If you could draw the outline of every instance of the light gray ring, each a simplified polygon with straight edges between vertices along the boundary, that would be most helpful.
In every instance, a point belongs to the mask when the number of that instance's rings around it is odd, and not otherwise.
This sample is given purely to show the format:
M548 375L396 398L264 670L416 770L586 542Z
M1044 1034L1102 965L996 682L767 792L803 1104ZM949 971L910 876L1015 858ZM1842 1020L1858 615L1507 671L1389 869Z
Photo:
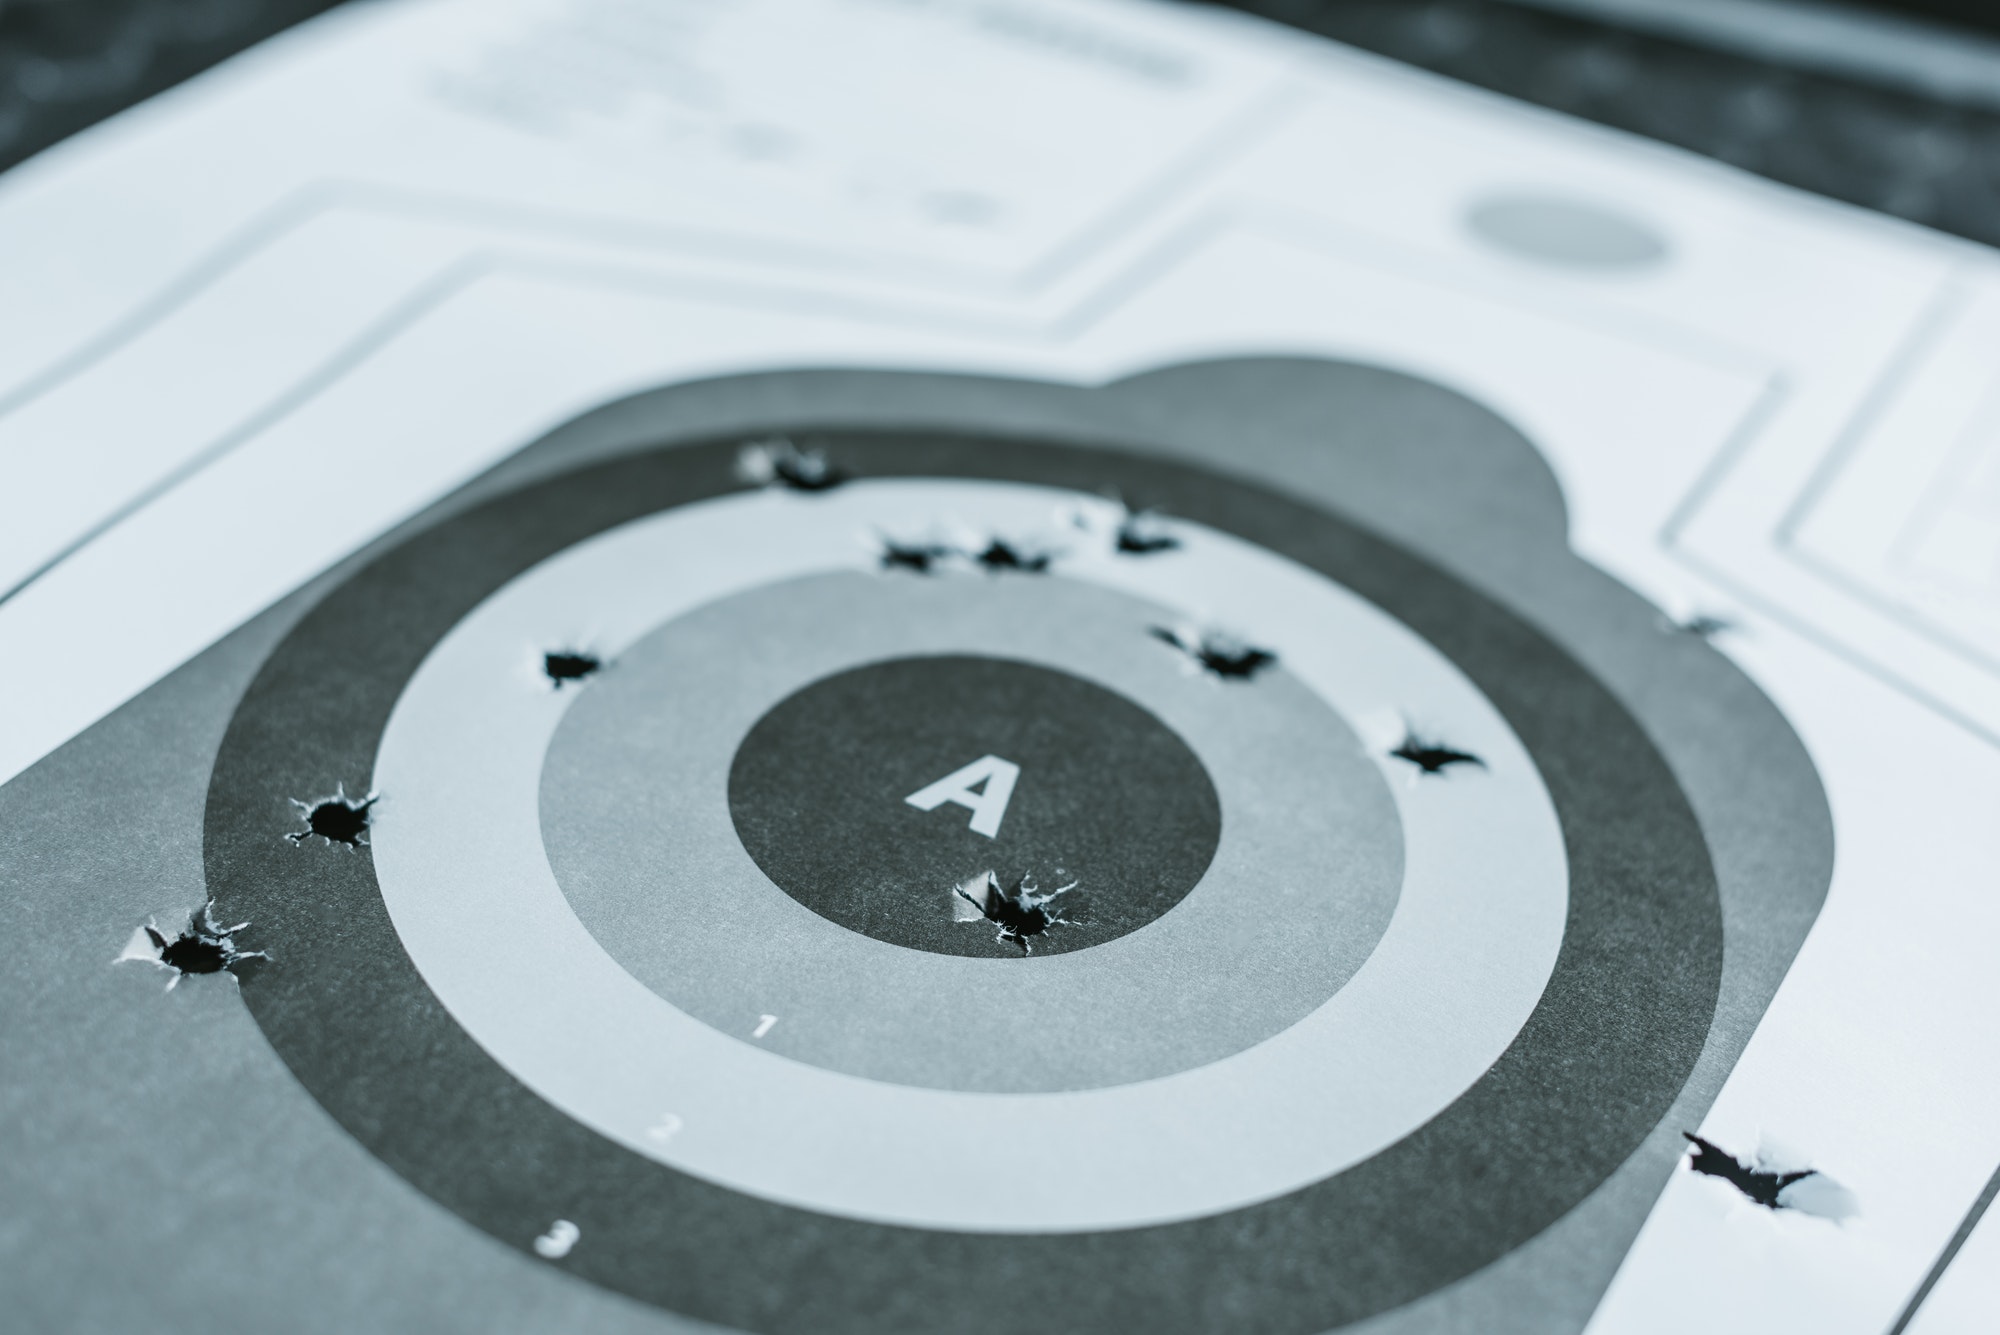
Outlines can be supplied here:
M1183 659L1147 633L1176 613L1126 593L1057 577L836 573L787 580L700 607L647 634L585 688L566 713L543 762L541 836L558 884L585 927L624 969L666 1001L723 1032L748 1039L764 1016L776 1017L755 1041L774 1052L818 1066L902 1085L998 1093L1050 1092L1119 1085L1190 1069L1245 1049L1288 1027L1330 998L1363 963L1390 922L1403 874L1402 826L1380 770L1352 731L1319 696L1278 667L1242 683L1189 674ZM866 663L899 657L963 653L1015 659L1068 672L1133 700L1181 735L1208 770L1223 809L1222 836L1206 876L1175 909L1137 931L1086 950L1017 959L952 957L881 942L828 921L774 886L740 845L728 807L728 773L740 740L771 707L813 681ZM939 885L934 911L951 917L950 889Z
M826 494L765 490L690 502L604 530L524 570L461 618L405 683L378 741L369 853L377 885L403 949L450 1016L521 1082L586 1126L632 1150L732 1189L830 1214L918 1227L1039 1232L1120 1228L1195 1217L1292 1191L1380 1152L1451 1105L1516 1039L1555 970L1568 916L1568 860L1555 806L1524 743L1464 672L1401 622L1320 572L1218 528L1178 520L1179 548L1143 562L1121 557L1109 543L1075 542L1061 559L1064 576L1179 608L1198 621L1213 607L1364 733L1399 716L1442 728L1486 765L1466 781L1422 782L1381 748L1404 828L1404 880L1388 930L1348 983L1295 1025L1223 1060L1149 1080L1090 1089L1004 1095L891 1084L797 1062L715 1030L652 993L603 950L558 887L541 837L540 775L549 744L578 692L528 689L504 667L574 635L613 660L658 626L706 603L816 571L878 568L879 536L951 520L983 533L1032 534L1056 521L1068 531L1091 498L1063 489L983 479L896 477L851 482ZM997 1173L974 1147L1008 1145L1039 1126L1063 1132L1036 1140L1037 1173Z

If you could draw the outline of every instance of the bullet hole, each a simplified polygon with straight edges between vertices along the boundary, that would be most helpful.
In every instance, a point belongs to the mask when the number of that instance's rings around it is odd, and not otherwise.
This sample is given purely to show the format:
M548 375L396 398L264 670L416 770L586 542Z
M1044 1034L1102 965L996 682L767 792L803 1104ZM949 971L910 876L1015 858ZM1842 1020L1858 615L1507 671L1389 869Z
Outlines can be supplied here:
M1155 638L1178 650L1205 671L1223 679L1247 679L1277 662L1276 653L1252 646L1237 637L1218 631L1199 631L1186 627L1151 627L1148 632Z
M1440 743L1422 738L1414 732L1407 732L1402 742L1389 753L1393 757L1408 761L1425 774L1442 774L1451 766L1458 764L1469 764L1482 769L1486 766L1480 757L1445 746Z
M1121 554L1143 556L1179 549L1182 545L1180 539L1168 530L1164 518L1157 511L1149 510L1127 510L1116 531L1115 548Z
M1099 537L1108 534L1112 552L1126 556L1146 556L1179 549L1184 543L1171 531L1165 514L1151 508L1133 509L1114 493L1101 502L1095 502L1079 507L1071 516L1072 527Z
M215 923L212 900L190 916L186 927L171 939L159 930L155 920L134 931L117 961L147 961L172 972L167 987L171 991L185 975L227 972L247 961L268 959L266 952L241 950L233 938L250 925L246 922L225 928Z
M995 536L987 537L983 542L961 543L934 541L908 542L884 536L880 538L878 553L881 568L909 570L921 574L937 574L958 564L992 573L1013 572L1027 574L1045 574L1060 554L1056 548Z
M775 437L745 444L738 453L737 474L743 481L760 486L778 485L795 490L813 492L828 490L843 483L848 476L831 463L824 449L801 449L787 438Z
M372 792L362 799L350 799L344 795L344 785L338 785L334 794L311 803L291 799L307 826L304 830L290 833L286 837L299 845L316 836L330 845L339 844L354 850L367 845L365 835L370 823L370 810L380 798Z
M1011 571L1033 574L1045 573L1053 561L1056 554L1050 550L1030 547L995 536L989 539L985 547L970 557L981 568L994 572Z
M548 1230L534 1239L532 1245L535 1252L544 1259L555 1260L568 1256L580 1238L580 1228L572 1222L563 1219L554 1220Z
M1712 640L1722 634L1736 629L1736 623L1728 618L1711 614L1695 614L1684 620L1673 624L1673 630L1707 640Z
M593 655L578 651L556 651L543 654L544 673L554 688L559 690L566 684L580 682L598 672L603 665L601 660Z
M1778 1209L1781 1192L1794 1183L1812 1175L1812 1170L1801 1170L1782 1173L1756 1170L1698 1135L1683 1132L1685 1138L1695 1147L1687 1165L1696 1173L1720 1178L1736 1188L1755 1203L1771 1209Z
M1010 887L1003 886L996 873L988 869L953 888L953 919L962 922L985 921L996 926L996 943L1016 946L1024 957L1032 952L1031 939L1058 925L1077 925L1051 906L1058 897L1075 888L1075 880L1043 895L1031 876L1023 876Z
M932 543L906 543L885 537L881 539L880 562L882 569L904 569L920 574L934 574L940 563L953 556L956 551L951 546Z
M1691 1171L1725 1181L1754 1203L1772 1211L1787 1210L1837 1221L1858 1213L1858 1203L1851 1192L1817 1170L1805 1167L1785 1167L1779 1156L1763 1150L1747 1164L1699 1135L1682 1133L1694 1150L1685 1163Z
M1683 635L1709 641L1741 629L1740 623L1732 617L1718 613L1700 610L1683 603L1676 610L1662 611L1656 615L1656 627L1661 633L1669 635Z

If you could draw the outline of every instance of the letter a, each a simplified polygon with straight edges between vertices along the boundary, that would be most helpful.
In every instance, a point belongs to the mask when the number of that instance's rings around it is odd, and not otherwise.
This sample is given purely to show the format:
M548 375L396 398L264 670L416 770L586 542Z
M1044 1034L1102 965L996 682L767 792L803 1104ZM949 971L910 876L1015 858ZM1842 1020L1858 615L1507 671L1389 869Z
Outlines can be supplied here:
M989 838L996 837L1020 772L1019 766L993 755L986 755L906 797L905 802L924 811L931 811L946 802L969 808L973 814L969 825L972 830ZM983 782L983 791L973 790Z

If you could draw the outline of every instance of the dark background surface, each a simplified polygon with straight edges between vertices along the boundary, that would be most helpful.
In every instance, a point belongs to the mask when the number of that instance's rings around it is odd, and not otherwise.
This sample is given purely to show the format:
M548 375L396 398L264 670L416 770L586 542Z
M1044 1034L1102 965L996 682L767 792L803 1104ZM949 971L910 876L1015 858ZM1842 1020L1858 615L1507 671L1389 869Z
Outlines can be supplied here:
M1515 97L1702 153L1772 179L1990 244L2000 244L2000 109L1953 103L1875 81L1780 65L1725 50L1492 0L1231 0L1233 6ZM2000 4L1984 5L1984 21L2000 29ZM1936 8L1976 8L1931 0Z
M1358 46L1489 89L1694 150L1784 183L2000 245L2000 95L1988 106L1910 91L1893 80L1791 67L1716 47L1496 0L1221 0L1239 9ZM0 170L13 166L54 143L338 2L334 0L0 0ZM2000 35L2000 5L1981 0L1906 0L1874 9L1971 25Z
M1882 4L1873 7L1914 15L1926 16L1966 25L2000 31L2000 10L1989 0L1902 0L1902 3Z
M186 79L269 36L334 6L337 0L0 0L0 169L8 168L79 130Z

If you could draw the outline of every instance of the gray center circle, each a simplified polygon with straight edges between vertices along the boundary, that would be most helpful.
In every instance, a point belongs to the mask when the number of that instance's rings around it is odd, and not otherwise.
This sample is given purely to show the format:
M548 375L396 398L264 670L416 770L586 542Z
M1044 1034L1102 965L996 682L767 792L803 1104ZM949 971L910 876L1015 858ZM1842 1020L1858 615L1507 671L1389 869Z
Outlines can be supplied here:
M658 996L714 1029L810 1065L891 1083L971 1092L1034 1093L1110 1087L1187 1071L1252 1047L1314 1012L1360 968L1390 924L1403 876L1403 829L1380 770L1345 721L1281 667L1237 683L1196 673L1147 631L1171 613L1136 597L1060 577L945 577L836 573L784 581L708 604L662 625L623 651L568 707L542 760L542 843L558 885L584 927L622 969ZM928 908L940 929L986 938L977 958L903 947L841 926L777 887L743 846L729 805L729 773L745 736L777 705L809 684L852 669L917 656L993 656L1000 645L1009 660L1063 673L1130 701L1183 740L1213 783L1221 824L1212 859L1191 892L1153 921L1089 949L1027 955L993 950L984 923L954 923L950 889L940 886Z
M736 752L729 779L731 814L746 850L775 884L821 916L878 940L949 955L1022 958L1094 947L1143 926L1178 904L1206 871L1219 840L1221 816L1213 786L1187 744L1151 714L1114 692L1054 668L985 656L952 655L903 658L865 665L810 683L761 717ZM936 912L941 889L954 892L952 917Z
M1480 200L1466 213L1465 224L1481 241L1511 255L1538 263L1585 271L1643 271L1664 263L1671 252L1667 242L1658 232L1640 220L1593 203L1544 195L1508 195Z

